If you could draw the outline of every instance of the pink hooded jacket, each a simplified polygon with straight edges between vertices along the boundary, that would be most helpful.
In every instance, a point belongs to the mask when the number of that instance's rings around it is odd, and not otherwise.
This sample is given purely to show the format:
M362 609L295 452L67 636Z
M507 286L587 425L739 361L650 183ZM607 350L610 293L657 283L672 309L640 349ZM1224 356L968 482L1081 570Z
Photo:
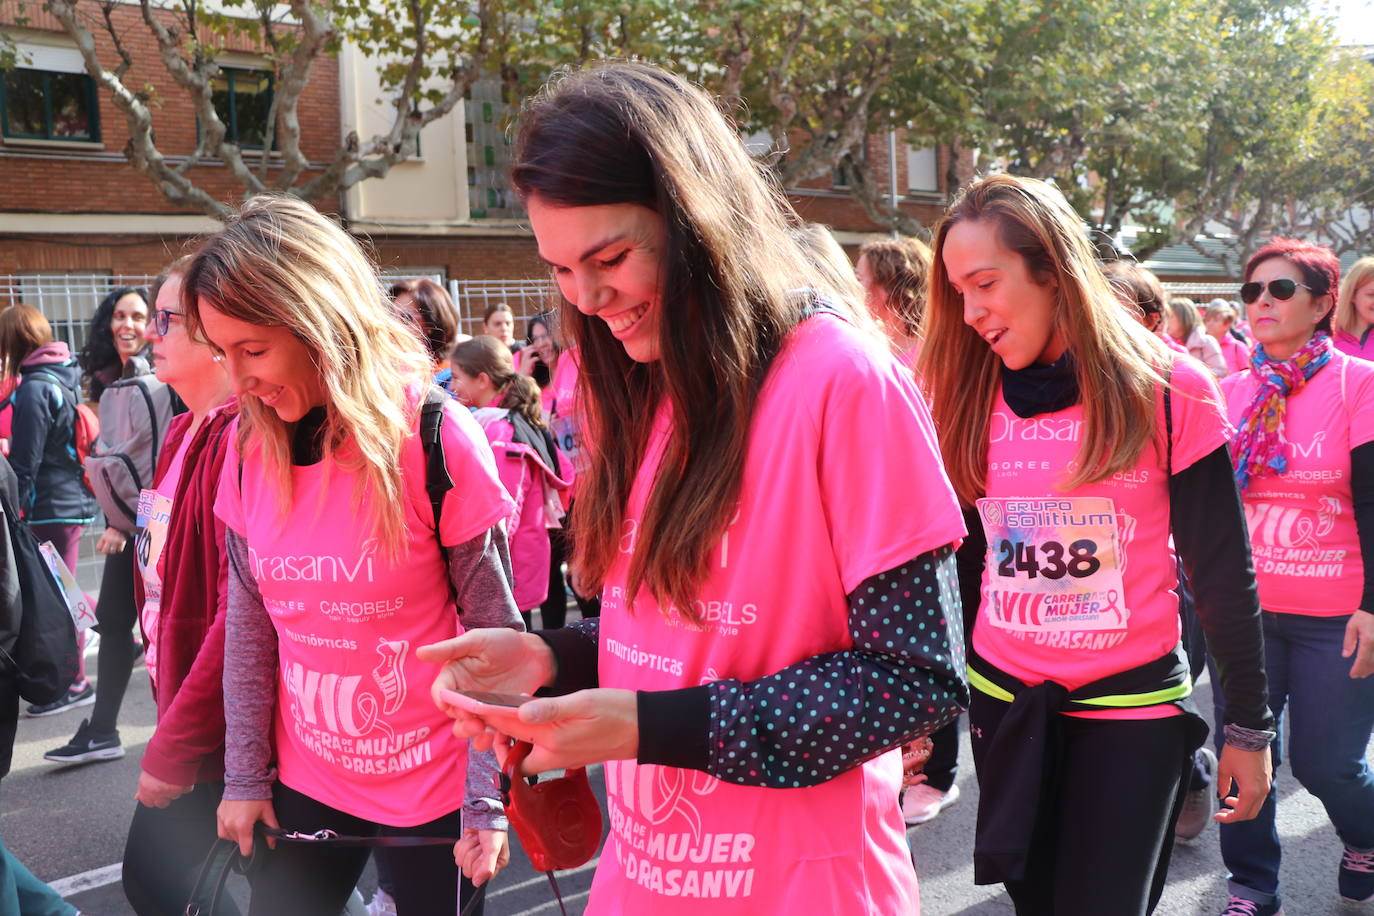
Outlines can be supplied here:
M486 433L496 459L499 477L516 505L507 522L514 579L513 591L517 607L524 612L540 606L548 595L550 552L548 529L560 527L564 513L559 496L571 486L570 462L564 455L557 458L566 476L560 476L558 469L550 468L535 449L516 439L514 426L508 418L508 410L497 408L481 408L472 412Z

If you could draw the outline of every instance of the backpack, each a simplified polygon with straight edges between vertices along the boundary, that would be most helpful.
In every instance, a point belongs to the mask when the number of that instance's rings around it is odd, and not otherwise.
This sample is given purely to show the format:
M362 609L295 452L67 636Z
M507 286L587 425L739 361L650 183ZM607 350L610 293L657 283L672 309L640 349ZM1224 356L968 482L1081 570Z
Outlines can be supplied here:
M66 394L70 394L75 410L73 434L73 448L78 465L83 467L100 435L100 420L95 410L88 404L81 401L76 390L67 386L58 376L40 370L32 374L42 376L52 381ZM82 471L82 481L87 490L94 492L86 472Z
M7 496L0 495L0 511L3 515L20 588L18 632L8 632L0 650L0 667L6 675L12 675L20 697L31 703L46 704L62 696L77 677L79 658L75 627L64 596L40 551L38 541Z
M84 461L86 477L109 525L128 534L135 530L139 495L144 488L150 486L168 424L174 413L174 400L171 388L151 374L140 374L118 380L103 390L99 406L99 438Z

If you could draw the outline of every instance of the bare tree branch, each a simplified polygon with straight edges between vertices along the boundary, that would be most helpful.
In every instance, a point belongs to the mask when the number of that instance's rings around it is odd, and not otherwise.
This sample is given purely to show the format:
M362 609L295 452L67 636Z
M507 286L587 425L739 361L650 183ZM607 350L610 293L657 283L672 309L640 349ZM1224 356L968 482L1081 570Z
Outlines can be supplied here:
M850 190L855 200L859 202L870 219L877 223L894 229L904 235L929 239L930 231L921 222L893 205L890 194L883 191L866 157L859 157L847 170L850 180Z
M113 71L116 78L122 80L133 65L133 60L113 23L112 14L116 4L111 0L105 0L100 4L105 27L121 60L120 65Z
M137 170L150 176L169 200L189 202L222 219L228 216L230 208L193 184L185 175L170 167L153 142L151 114L145 103L112 72L104 68L98 57L93 35L80 20L76 7L78 0L49 0L47 8L75 41L88 73L96 82L109 90L116 106L124 112L130 136L124 153Z
M277 183L278 189L284 191L292 187L310 164L301 151L301 127L298 115L299 101L308 84L314 62L337 33L336 24L325 15L321 15L312 4L303 0L292 0L290 8L301 24L301 36L289 60L280 67L280 86L274 88L275 119L268 119L269 131L275 126L283 159L282 173ZM264 178L268 150L272 139L266 138L264 144Z

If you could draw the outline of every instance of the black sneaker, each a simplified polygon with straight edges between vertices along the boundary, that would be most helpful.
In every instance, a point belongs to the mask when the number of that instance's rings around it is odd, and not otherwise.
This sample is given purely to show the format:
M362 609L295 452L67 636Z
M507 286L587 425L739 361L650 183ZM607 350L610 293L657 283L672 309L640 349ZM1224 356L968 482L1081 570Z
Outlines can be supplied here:
M1228 899L1227 907L1222 911L1221 916L1284 916L1284 912L1281 904L1278 899L1274 899L1267 903L1262 903L1231 894Z
M69 764L118 759L125 755L117 731L106 735L97 734L91 729L89 720L83 720L74 737L68 744L45 753L44 759L58 763Z
M95 702L95 693L94 688L89 681L83 680L80 685L72 685L64 695L55 701L45 704L33 704L26 707L25 714L30 717L40 717L57 714L73 708L90 705Z
M1340 895L1345 902L1355 904L1374 902L1374 851L1359 851L1347 846L1344 852L1338 875L1338 886Z

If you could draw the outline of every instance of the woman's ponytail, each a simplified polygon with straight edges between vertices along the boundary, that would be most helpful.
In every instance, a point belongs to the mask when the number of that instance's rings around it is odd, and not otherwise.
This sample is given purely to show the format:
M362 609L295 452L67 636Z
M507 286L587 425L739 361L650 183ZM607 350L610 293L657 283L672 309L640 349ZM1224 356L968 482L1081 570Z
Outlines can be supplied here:
M546 425L543 415L539 388L531 377L517 373L512 375L501 389L502 395L498 407L517 410L533 427L544 429Z

